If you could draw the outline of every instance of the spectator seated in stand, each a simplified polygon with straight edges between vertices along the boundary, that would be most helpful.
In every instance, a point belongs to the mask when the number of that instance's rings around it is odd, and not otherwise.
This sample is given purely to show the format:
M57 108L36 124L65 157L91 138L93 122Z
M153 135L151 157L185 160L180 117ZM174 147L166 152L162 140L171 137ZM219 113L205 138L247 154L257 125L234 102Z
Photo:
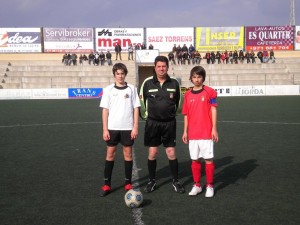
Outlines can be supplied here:
M168 55L168 57L169 61L175 65L176 65L175 58L175 56L172 50Z
M263 63L268 63L269 59L269 55L267 50L264 50L263 53Z
M99 55L100 65L103 66L105 62L105 55L102 50Z
M275 55L273 50L270 50L270 54L269 54L271 62L274 63L275 63Z
M250 55L251 63L254 64L256 63L255 57L256 58L255 54L253 50L251 50Z
M107 62L110 67L112 64L112 58L111 60L112 56L112 53L111 55L110 51L107 51L106 56Z
M257 58L259 58L261 63L263 63L263 55L261 51L257 52Z
M89 65L92 65L92 62L94 65L95 55L91 52L88 56L88 61Z

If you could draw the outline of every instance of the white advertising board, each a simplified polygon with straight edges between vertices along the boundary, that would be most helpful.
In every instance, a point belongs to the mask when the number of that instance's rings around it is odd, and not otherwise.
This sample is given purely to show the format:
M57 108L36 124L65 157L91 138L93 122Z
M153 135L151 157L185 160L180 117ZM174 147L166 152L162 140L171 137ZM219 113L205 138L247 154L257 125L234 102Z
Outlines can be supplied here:
M267 86L262 85L258 85L256 86L211 86L218 92L218 96L222 97L229 96L270 96L295 95L300 95L300 85L265 85Z
M188 48L191 44L194 45L194 29L193 27L189 27L187 28L146 28L146 43L148 47L151 43L153 45L154 49L157 49L161 52L168 52L172 51L174 44L177 46L179 45L182 47L185 43Z
M269 85L271 86L266 86L266 94L267 96L276 95L300 95L300 85L272 85L274 86Z
M23 53L42 52L41 45L41 29L39 28L0 28L0 53Z
M96 51L101 52L101 51L105 52L109 51L114 52L115 50L115 46L117 43L121 46L122 52L127 52L130 44L134 47L138 44L142 44L144 41L144 29L142 28L96 28L95 31L95 36L96 38L95 43L96 47Z
M0 89L0 99L4 100L5 99L68 99L68 89Z
M154 63L155 58L159 55L159 51L157 50L137 50L136 53L136 62L139 63Z
M32 89L32 99L67 99L68 97L68 89Z
M60 52L83 53L87 53L93 51L94 47L93 46L93 28L43 28L44 44L44 52Z

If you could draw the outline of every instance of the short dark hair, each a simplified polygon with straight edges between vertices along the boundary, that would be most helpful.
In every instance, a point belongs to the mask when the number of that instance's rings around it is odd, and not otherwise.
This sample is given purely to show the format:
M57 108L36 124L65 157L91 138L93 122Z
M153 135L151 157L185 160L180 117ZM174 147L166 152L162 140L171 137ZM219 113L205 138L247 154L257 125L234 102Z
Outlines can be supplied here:
M189 79L191 80L193 75L195 74L198 75L202 76L203 80L204 83L206 77L206 73L205 69L201 66L196 66L192 68L190 72L190 77Z
M154 64L156 67L157 62L164 62L168 65L166 66L169 67L169 61L167 57L163 56L157 56L155 59Z
M122 63L117 63L115 64L114 65L112 69L113 75L115 75L115 72L118 70L123 70L123 71L125 74L126 76L128 72L126 65L125 65Z

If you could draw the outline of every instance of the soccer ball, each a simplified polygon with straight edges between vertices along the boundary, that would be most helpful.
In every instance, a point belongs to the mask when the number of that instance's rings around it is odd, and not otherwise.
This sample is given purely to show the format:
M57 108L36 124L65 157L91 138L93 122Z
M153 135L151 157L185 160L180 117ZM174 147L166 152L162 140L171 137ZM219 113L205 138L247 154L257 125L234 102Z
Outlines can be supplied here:
M130 208L136 208L140 206L142 204L143 200L143 196L141 192L142 191L140 191L136 189L130 189L132 190L128 190L125 195L124 198L126 205Z

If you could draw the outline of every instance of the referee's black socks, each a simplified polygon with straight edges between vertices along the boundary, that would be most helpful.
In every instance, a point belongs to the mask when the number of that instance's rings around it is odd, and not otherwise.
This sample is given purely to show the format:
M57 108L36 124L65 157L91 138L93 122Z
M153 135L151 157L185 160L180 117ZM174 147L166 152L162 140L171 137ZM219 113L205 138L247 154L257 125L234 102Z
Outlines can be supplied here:
M155 180L156 174L156 169L157 163L156 159L154 160L149 160L148 158L148 164L149 180L153 181L151 180Z
M173 160L169 160L169 165L173 178L174 181L177 181L178 179L178 162L177 158Z

